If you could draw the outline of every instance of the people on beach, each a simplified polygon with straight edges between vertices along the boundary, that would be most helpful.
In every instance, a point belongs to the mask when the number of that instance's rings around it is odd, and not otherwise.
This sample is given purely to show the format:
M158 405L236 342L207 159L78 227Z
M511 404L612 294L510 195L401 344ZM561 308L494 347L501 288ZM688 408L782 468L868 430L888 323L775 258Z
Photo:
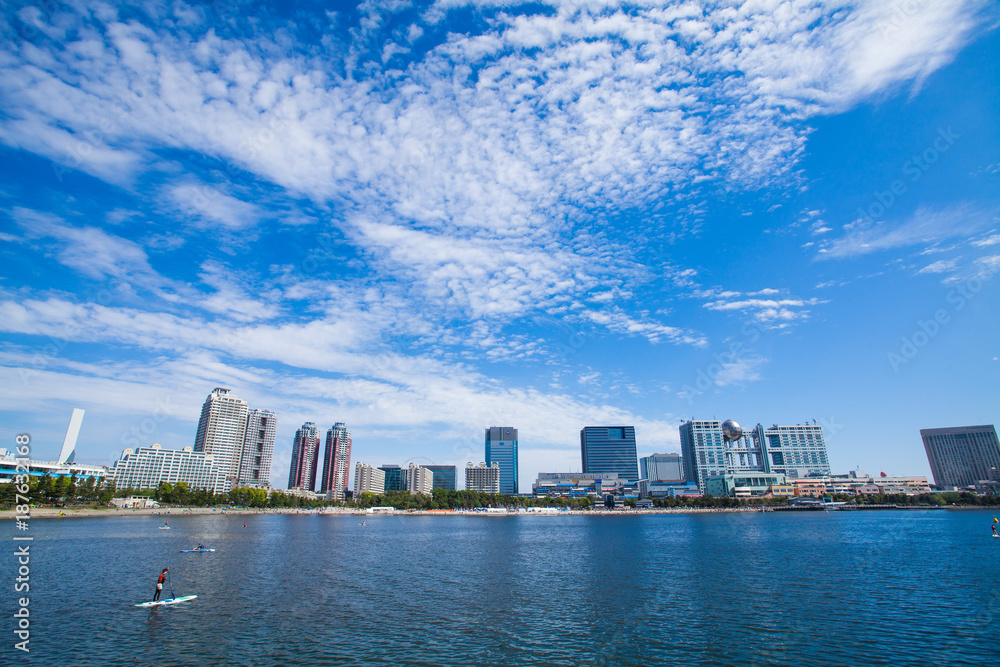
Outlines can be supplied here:
M163 568L158 578L154 595L153 600L154 602L159 600L166 578L166 573L168 572L168 568Z

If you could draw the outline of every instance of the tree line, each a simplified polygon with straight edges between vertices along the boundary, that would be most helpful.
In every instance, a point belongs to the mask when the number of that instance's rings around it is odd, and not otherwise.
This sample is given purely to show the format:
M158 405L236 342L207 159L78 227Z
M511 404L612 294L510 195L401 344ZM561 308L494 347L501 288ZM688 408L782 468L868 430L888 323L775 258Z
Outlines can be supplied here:
M252 508L312 508L334 506L362 509L378 506L389 506L399 510L445 510L487 508L520 508L539 507L575 509L587 509L600 500L590 497L568 498L560 497L529 498L465 490L434 489L431 495L411 493L407 491L388 491L381 494L368 493L343 501L312 498L280 491L255 488L238 488L219 495L209 489L191 488L184 482L173 484L162 482L154 489L117 488L113 479L89 477L81 480L74 476L54 476L46 475L29 479L29 497L34 504L89 505L108 505L113 498L134 496L151 498L162 504L201 507L228 505ZM967 492L939 492L915 495L895 494L876 494L859 496L834 494L832 500L864 505L945 506L950 505L1000 507L1000 495L978 495ZM653 498L653 506L660 508L732 508L744 506L779 506L788 504L788 497L740 499L708 496L693 498ZM16 498L16 484L0 482L0 506L14 506ZM626 507L636 507L635 499L626 499Z

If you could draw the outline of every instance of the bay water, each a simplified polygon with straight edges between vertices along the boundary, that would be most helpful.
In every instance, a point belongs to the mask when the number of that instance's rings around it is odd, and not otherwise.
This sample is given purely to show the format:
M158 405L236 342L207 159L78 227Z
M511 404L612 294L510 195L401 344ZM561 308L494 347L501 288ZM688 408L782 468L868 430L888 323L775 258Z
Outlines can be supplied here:
M518 516L178 515L34 520L31 525L31 654L14 651L15 635L7 631L0 654L4 664L118 665L997 665L1000 610L1000 541L989 536L993 513L975 510ZM165 597L198 594L192 602L146 610L133 605L150 599L161 568L171 569ZM5 610L15 610L14 558L6 558ZM213 553L179 553L200 543L218 549Z

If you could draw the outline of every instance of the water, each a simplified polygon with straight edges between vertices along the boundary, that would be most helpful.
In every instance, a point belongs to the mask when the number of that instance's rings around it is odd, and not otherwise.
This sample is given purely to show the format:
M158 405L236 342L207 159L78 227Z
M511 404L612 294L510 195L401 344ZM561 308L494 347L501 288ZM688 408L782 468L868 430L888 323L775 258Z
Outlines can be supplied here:
M989 538L990 512L902 511L522 517L170 516L171 531L161 531L162 516L34 520L31 571L31 664L286 665L326 664L497 665L996 665L995 639L1000 613L1000 541ZM190 603L151 610L131 606L151 598L157 574L166 565L173 578L166 591L200 596ZM0 664L28 663L5 631ZM11 576L3 587L5 609L14 609ZM199 543L219 549L214 553L178 553ZM2 566L13 572L12 557Z

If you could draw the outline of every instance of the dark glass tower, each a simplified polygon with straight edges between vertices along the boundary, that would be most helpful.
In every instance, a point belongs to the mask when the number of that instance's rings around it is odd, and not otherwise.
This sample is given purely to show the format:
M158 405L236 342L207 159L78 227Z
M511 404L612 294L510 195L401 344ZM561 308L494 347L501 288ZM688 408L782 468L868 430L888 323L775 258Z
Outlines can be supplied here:
M398 465L385 464L379 467L385 474L385 491L402 491L406 490L405 483L405 471Z
M433 488L437 489L456 490L456 466L452 465L435 465L426 465L420 466L432 471L433 475Z
M634 484L639 478L638 472L635 430L633 426L591 426L580 430L583 473L618 473L620 478Z
M518 494L518 432L516 428L510 427L491 427L486 429L485 450L485 461L488 466L495 462L499 464L500 470L500 494L513 495Z

